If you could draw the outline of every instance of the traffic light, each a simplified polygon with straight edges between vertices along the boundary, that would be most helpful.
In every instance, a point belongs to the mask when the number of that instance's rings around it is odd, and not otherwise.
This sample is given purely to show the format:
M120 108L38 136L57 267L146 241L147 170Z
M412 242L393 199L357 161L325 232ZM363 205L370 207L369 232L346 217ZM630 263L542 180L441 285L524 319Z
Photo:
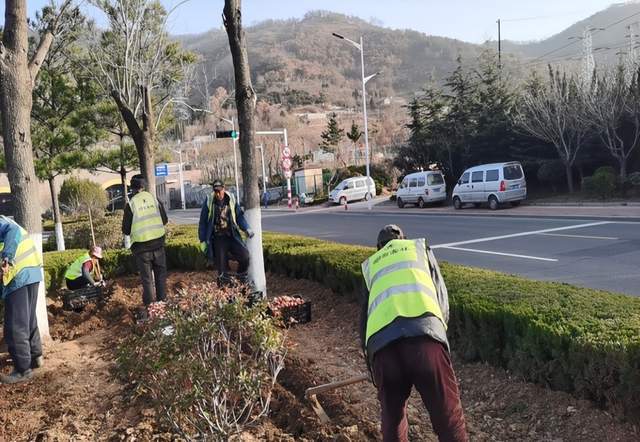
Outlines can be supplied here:
M237 131L233 130L231 131L217 131L215 132L216 138L228 138L237 139L239 135Z

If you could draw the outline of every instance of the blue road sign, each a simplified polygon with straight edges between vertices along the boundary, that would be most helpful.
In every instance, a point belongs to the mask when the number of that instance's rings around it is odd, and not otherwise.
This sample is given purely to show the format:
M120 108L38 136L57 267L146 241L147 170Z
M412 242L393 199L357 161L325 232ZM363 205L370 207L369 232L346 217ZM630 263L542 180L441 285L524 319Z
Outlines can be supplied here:
M166 164L159 164L155 166L155 176L168 176L168 164L164 163Z

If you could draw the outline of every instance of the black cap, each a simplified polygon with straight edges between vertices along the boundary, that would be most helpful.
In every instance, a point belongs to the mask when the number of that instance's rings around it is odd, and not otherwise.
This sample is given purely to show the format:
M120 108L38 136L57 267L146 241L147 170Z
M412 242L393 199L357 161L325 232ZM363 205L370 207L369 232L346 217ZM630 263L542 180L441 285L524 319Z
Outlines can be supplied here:
M212 186L214 189L217 188L222 188L224 187L224 183L221 180L217 179L213 181Z
M132 177L130 182L130 186L133 190L137 190L141 189L146 188L147 184L145 179L143 175L141 174L137 174Z
M405 239L404 234L401 228L394 224L387 225L379 232L377 240L377 248L380 249L386 245L389 241L397 239Z

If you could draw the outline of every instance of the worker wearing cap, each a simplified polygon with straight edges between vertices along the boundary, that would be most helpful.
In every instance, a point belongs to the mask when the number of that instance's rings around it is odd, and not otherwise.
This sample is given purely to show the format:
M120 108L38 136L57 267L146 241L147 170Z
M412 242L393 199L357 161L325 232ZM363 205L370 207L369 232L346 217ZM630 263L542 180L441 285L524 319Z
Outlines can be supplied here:
M13 371L8 375L0 375L0 382L10 384L24 382L31 378L33 374L32 369L41 367L43 363L41 340L37 322L36 311L39 284L42 280L42 261L36 245L25 230L11 219L0 215L0 251L2 283L1 297L4 302L4 336L14 367Z
M241 281L247 282L246 272L249 266L250 256L240 233L241 229L251 238L254 234L250 228L241 209L236 202L233 195L226 192L223 182L215 179L212 186L214 192L208 196L202 207L199 224L198 234L201 245L201 251L206 254L209 260L215 262L218 273L218 282L220 283L226 280L228 271L228 262L231 254L238 263L238 273Z
M78 257L68 268L65 274L67 288L71 290L77 290L89 286L98 286L103 284L102 277L99 271L99 264L98 260L103 258L101 247L95 246L91 246L88 251Z
M368 292L363 303L361 327L363 349L376 386L381 406L383 440L388 441L408 441L407 404L412 388L416 387L429 413L433 427L440 441L468 441L456 377L451 362L446 332L449 315L448 294L437 261L423 239L407 240L399 226L389 225L379 232L377 243L378 251L361 265Z
M131 250L141 277L143 289L143 302L146 307L154 301L164 301L166 297L166 286L167 270L165 250L165 226L168 220L164 207L153 195L146 190L146 180L140 175L135 175L131 180L130 186L134 194L129 202L125 207L122 228L123 234L130 235L131 243Z

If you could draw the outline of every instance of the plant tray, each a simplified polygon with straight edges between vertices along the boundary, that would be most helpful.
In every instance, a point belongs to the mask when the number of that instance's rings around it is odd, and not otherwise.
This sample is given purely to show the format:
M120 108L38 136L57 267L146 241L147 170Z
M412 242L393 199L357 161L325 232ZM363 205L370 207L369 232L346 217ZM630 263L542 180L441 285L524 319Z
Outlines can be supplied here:
M285 307L280 309L280 313L278 316L286 326L311 322L312 317L311 312L311 302L306 300L303 304L292 307ZM302 299L301 295L295 295L292 297ZM269 314L273 316L273 312L269 309Z
M97 303L105 301L105 298L102 287L88 287L71 291L65 291L63 295L63 309L66 310L81 311L88 303Z

